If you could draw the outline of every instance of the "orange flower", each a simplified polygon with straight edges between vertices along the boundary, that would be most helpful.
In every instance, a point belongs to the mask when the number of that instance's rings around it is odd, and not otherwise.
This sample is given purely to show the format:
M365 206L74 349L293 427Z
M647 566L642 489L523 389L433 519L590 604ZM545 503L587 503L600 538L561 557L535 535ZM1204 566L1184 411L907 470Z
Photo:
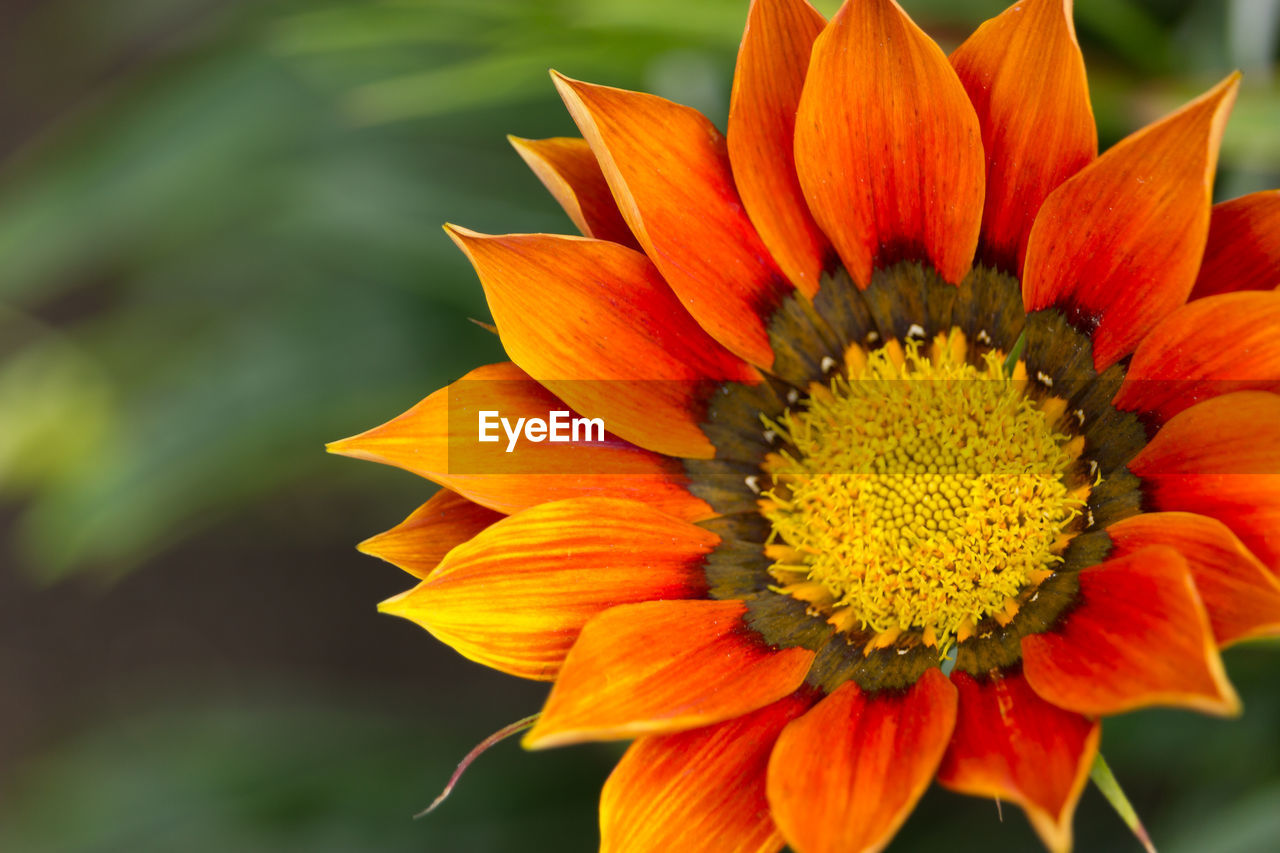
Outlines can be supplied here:
M739 55L726 139L697 111L648 95L554 77L583 139L512 140L585 236L450 234L475 266L511 362L480 368L387 424L333 446L334 451L401 466L446 487L405 522L362 546L423 579L383 608L416 621L466 656L508 673L555 682L526 746L537 748L590 740L636 739L605 786L601 806L603 850L827 852L881 850L930 784L1018 803L1051 851L1070 848L1072 814L1099 745L1099 717L1157 704L1232 715L1240 708L1217 649L1280 629L1280 242L1280 193L1262 193L1211 207L1212 178L1236 77L1100 155L1069 0L1024 0L985 24L948 58L891 0L850 0L829 23L802 0L754 0ZM477 417L544 418L556 410L599 419L609 434L551 443L516 428L509 446L478 444Z

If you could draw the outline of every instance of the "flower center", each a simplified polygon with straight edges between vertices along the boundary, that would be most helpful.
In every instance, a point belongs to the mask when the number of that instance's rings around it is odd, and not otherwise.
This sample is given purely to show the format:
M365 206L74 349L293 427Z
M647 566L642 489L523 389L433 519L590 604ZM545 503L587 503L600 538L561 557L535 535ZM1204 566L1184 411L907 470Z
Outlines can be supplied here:
M1026 381L1008 376L1001 355L989 352L979 366L966 362L964 336L957 331L938 335L928 348L911 339L904 348L895 341L870 353L856 346L846 358L846 369L826 386L814 384L807 400L764 422L788 449L769 454L763 468L773 481L761 496L761 510L773 529L766 547L776 590L807 602L840 631L875 632L871 647L888 646L904 631L918 631L926 644L945 650L988 616L1013 618L1019 592L1049 577L1070 537L1064 531L1085 505L1064 483L1064 474L1074 460L1066 435L1054 432L1049 416L1023 391Z

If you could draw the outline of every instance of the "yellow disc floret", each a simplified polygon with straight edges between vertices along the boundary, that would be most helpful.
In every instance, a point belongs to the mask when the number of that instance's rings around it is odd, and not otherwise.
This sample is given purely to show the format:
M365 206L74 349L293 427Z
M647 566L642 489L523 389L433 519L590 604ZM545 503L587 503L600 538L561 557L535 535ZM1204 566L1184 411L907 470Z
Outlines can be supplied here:
M774 484L762 496L761 509L774 528L767 552L776 561L771 571L783 590L820 607L840 629L872 632L886 642L908 630L945 650L966 627L1009 610L1019 592L1042 579L1060 558L1063 528L1077 516L1083 503L1069 492L1062 475L1072 461L1065 435L1055 433L1040 406L1022 393L1022 384L1006 375L1000 354L990 353L979 367L966 362L955 332L938 338L927 357L914 341L904 349L896 344L849 359L849 370L826 386L814 386L807 402L764 424L794 449L771 455L766 466Z

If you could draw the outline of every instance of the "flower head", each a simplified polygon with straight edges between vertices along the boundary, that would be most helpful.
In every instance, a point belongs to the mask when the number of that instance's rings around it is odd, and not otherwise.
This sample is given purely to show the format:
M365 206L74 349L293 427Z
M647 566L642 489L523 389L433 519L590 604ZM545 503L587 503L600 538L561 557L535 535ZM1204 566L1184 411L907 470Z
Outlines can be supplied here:
M1212 177L1236 76L1100 155L1069 1L1025 0L982 26L948 58L892 0L849 0L829 23L802 0L754 0L739 55L726 138L698 112L650 95L553 77L583 138L512 141L586 237L448 232L475 265L511 363L482 367L385 425L335 445L336 451L405 467L446 487L405 522L362 546L423 579L385 604L478 662L554 685L526 745L535 748L592 740L635 739L604 788L601 806L603 849L838 852L882 849L930 783L1019 804L1051 851L1070 848L1072 813L1097 751L1101 717L1147 706L1179 706L1222 715L1240 709L1217 649L1280 629L1280 292L1280 193L1261 193L1211 208ZM501 414L511 442L482 445L475 426ZM555 411L573 417L574 431L558 442L554 416Z

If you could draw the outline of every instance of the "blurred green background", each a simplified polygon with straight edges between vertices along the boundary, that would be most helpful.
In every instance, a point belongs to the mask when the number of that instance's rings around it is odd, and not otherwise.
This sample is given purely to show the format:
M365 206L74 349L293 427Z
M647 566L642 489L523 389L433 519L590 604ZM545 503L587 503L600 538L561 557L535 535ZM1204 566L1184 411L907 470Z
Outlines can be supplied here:
M321 445L387 419L474 365L501 358L498 341L467 318L488 318L478 284L439 226L447 220L486 231L569 231L569 224L503 139L573 133L545 73L553 66L577 77L656 92L702 109L722 127L746 0L259 0L8 0L0 30L0 851L577 851L595 846L595 797L618 748L598 746L527 755L508 742L481 758L445 808L412 822L474 741L537 708L545 690L468 664L412 625L374 613L375 602L411 585L408 576L353 551L354 543L406 516L434 487L405 473L324 455ZM1221 198L1280 184L1279 0L1078 0L1076 13L1104 145L1242 67L1245 85L1224 145ZM1280 850L1280 646L1235 648L1226 657L1248 712L1231 724L1168 711L1137 714L1108 724L1103 748L1164 852ZM1035 850L1035 840L1015 810L932 791L892 850ZM998 0L908 0L904 4L948 49L1004 4ZM1088 792L1076 825L1081 851L1139 849L1096 792Z

